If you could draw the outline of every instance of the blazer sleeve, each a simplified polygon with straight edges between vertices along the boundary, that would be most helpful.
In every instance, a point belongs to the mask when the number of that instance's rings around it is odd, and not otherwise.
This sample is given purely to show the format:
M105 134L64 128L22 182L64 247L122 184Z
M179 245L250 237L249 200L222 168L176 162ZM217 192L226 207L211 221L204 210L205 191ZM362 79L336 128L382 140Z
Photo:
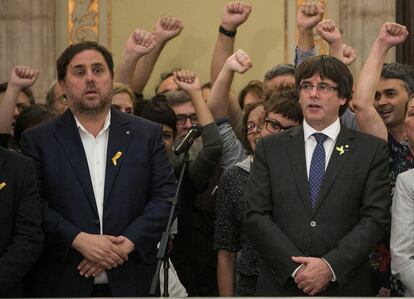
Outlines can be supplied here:
M414 295L414 215L414 189L413 185L414 173L412 169L410 171L400 174L397 178L392 207L391 238L391 267L392 273L396 275L403 283L405 285L411 297Z
M158 126L154 133L152 143L149 154L151 163L150 184L147 201L144 211L129 224L123 233L123 235L133 242L136 249L143 260L147 259L153 251L154 247L160 240L162 233L166 227L171 206L169 200L173 198L177 187L176 180L173 169L166 155L164 144L161 138L161 126Z
M355 269L356 265L361 265L367 258L378 243L383 238L386 228L390 221L390 206L391 202L390 193L389 171L386 144L385 142L376 140L376 142L366 144L374 149L373 157L370 164L370 168L365 179L365 185L361 195L361 205L359 211L360 214L359 221L348 234L347 234L339 241L337 246L325 254L323 257L331 266L337 277L339 284L345 284L349 279L351 274Z
M0 257L0 297L7 295L7 290L13 287L20 282L36 261L41 252L43 244L43 233L41 227L41 213L40 200L36 184L35 174L32 161L23 164L19 174L21 180L16 187L17 192L14 193L16 204L16 210L13 216L15 225L12 238L5 252Z
M273 204L268 165L266 157L265 140L260 140L256 146L255 155L247 187L245 218L245 228L248 236L257 249L260 255L269 265L272 269L273 273L280 284L284 285L291 276L298 265L291 260L291 256L305 256L286 236L272 218Z

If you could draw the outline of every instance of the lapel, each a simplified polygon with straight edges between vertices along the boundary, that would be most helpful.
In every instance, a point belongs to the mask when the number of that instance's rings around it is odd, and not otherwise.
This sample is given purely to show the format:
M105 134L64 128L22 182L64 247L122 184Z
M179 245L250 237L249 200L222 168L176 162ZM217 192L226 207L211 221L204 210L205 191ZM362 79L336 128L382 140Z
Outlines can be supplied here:
M301 125L294 129L289 134L289 144L286 145L286 148L293 171L293 177L295 181L297 188L300 192L302 201L305 208L309 215L312 213L312 209L310 199L306 166L305 146L304 137L303 126Z
M55 125L53 133L60 144L76 174L76 176L82 187L97 216L98 214L96 204L86 156L77 126L73 114L68 108L67 110L60 118Z
M325 199L328 192L333 183L335 182L338 175L341 171L346 162L352 154L352 150L354 147L354 135L352 131L346 128L341 125L341 128L335 145L334 146L328 165L327 169L324 176L321 187L318 197L316 206L313 212L314 215L322 203ZM347 150L341 155L337 149L337 147L345 146L345 144L349 146Z
M105 177L104 206L104 208L107 204L112 187L115 179L121 167L127 153L127 150L131 140L134 132L130 129L130 121L123 113L118 111L114 109L111 109L111 122L109 130L109 134L107 152L106 170Z

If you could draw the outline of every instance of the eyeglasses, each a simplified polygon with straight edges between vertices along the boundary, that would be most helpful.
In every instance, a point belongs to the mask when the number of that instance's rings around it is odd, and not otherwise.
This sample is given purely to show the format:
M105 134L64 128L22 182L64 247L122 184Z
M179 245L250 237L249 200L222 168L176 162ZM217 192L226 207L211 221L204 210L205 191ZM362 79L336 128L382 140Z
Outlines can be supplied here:
M299 89L306 93L310 93L313 89L315 87L318 92L325 94L327 94L337 90L339 88L330 85L330 84L323 82L318 83L315 85L312 84L312 83L305 81L306 82L301 82L299 85Z
M277 133L282 131L287 130L294 127L295 126L282 126L280 122L276 120L272 120L267 118L265 119L265 123L267 131L274 133Z
M261 132L263 128L263 123L259 123L257 124L252 122L248 122L246 127L247 135L248 135L252 134L256 132Z
M194 112L193 114L185 115L187 114L180 114L176 115L177 123L178 126L183 126L186 122L188 118L192 124L196 123L198 120L197 116Z

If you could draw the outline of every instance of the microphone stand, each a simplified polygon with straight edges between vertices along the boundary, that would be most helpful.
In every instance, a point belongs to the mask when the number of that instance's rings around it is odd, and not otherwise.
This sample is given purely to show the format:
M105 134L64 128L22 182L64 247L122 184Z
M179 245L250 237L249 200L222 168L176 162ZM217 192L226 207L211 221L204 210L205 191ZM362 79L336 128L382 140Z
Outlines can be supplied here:
M174 198L170 200L172 204L168 221L166 228L162 235L157 255L158 262L156 270L153 277L150 290L150 294L155 296L159 278L159 274L161 269L161 265L163 265L164 284L162 297L169 297L169 261L168 244L172 237L170 231L173 220L175 214L175 210L179 200L179 196L182 185L183 178L184 174L189 162L189 156L188 149L184 153L179 179L176 192Z

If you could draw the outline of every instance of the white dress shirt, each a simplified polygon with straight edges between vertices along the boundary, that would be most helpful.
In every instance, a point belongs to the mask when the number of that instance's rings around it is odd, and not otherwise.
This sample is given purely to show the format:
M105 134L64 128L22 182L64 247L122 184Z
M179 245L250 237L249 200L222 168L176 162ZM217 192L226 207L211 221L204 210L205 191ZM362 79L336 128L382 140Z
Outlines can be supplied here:
M86 156L91 180L93 188L95 200L99 218L100 226L100 234L103 234L103 206L104 194L105 180L106 166L107 150L109 135L109 130L111 115L110 111L109 111L103 127L96 137L89 133L75 116L75 119ZM106 272L103 272L95 278L95 283L108 283Z

